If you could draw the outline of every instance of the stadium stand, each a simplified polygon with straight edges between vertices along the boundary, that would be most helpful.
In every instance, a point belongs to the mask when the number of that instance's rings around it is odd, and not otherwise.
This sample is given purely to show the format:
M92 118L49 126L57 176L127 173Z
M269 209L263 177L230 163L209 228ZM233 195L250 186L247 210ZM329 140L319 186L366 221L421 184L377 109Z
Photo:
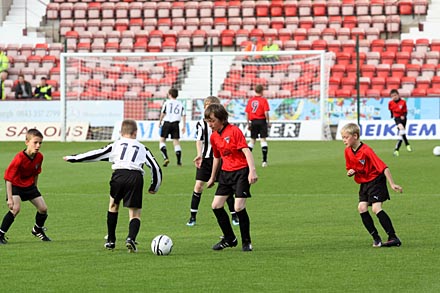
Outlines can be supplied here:
M47 75L58 91L59 75L59 54L64 49L70 52L148 52L201 51L212 43L215 50L240 50L252 36L262 40L272 37L284 50L327 50L335 53L330 82L331 93L352 96L355 88L346 78L354 74L353 66L356 62L355 39L360 38L361 65L361 94L381 95L383 90L396 86L406 90L414 91L413 95L431 95L438 90L440 40L432 38L402 38L404 20L428 15L430 2L426 0L326 0L223 1L119 1L53 0L46 6L46 21L58 24L61 40L65 42L65 48L62 42L45 44L41 43L33 45L12 43L4 46L11 63L10 77L14 78L20 73L24 73L34 85L42 75ZM119 84L117 97L131 97L140 87L141 80L149 88L152 96L158 96L163 90L156 83L144 77L141 70L132 78L137 78L135 91ZM287 89L280 86L280 80L274 77L272 72L262 72L262 76L266 78L273 96L285 96ZM224 97L234 97L237 93L224 88L221 93ZM107 72L102 76L103 80L114 73ZM248 90L246 83L241 91ZM384 84L378 81L380 77Z

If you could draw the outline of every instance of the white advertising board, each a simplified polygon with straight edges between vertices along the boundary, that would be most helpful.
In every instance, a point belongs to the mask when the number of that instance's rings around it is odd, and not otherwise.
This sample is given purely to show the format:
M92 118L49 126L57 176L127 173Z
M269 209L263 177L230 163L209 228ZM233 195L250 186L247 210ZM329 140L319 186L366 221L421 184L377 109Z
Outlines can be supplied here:
M317 119L312 121L278 121L270 124L269 133L269 139L274 140L321 140L321 122ZM137 121L138 125L138 132L137 139L143 141L158 141L160 137L160 130L158 121ZM191 121L186 123L186 130L185 134L181 134L181 140L195 140L196 136L196 127L197 121ZM238 126L247 137L249 137L250 133L247 129L247 124L243 121L233 121L232 123ZM117 121L114 125L112 136L112 140L116 140L119 136L121 121Z
M361 132L361 139L366 140L392 140L398 138L397 126L395 124L393 120L360 120ZM431 139L440 140L440 120L411 120L407 122L406 129L406 134L408 138L413 140L422 139L427 140ZM346 120L339 121L336 139L341 140L341 136L340 131L345 124L350 123L356 123L358 121Z
M44 137L44 141L60 141L61 137L61 123L57 122L0 122L0 141L25 141L26 133L28 129L35 128L41 131ZM66 132L66 141L85 141L87 137L89 126L88 122L68 122Z
M2 101L0 109L0 121L5 122L61 122L61 108L60 101L37 101ZM89 122L91 126L112 126L116 120L123 120L124 110L124 101L67 101L67 121L85 121Z

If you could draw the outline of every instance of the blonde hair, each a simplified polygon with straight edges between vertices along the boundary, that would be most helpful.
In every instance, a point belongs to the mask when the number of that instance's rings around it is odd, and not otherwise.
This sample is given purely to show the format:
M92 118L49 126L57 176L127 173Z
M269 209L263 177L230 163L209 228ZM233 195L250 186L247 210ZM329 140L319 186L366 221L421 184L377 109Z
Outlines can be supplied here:
M355 135L356 134L359 139L360 135L360 128L357 124L353 123L349 123L345 125L344 125L340 132L341 132L341 134L347 133L351 135Z
M121 135L133 135L137 130L137 125L136 121L128 119L127 119L123 121L121 127Z
M204 101L204 106L205 108L211 104L220 104L220 99L215 96L208 96Z

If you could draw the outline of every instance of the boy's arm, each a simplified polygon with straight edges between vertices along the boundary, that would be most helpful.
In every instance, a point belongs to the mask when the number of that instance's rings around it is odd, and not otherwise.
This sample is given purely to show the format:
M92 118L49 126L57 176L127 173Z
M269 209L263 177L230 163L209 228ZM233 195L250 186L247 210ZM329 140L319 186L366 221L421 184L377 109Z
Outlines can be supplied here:
M213 165L210 179L209 180L207 183L207 187L210 188L213 186L214 186L218 171L218 170L220 166L221 158L218 158L214 157L213 161Z
M186 130L186 115L183 115L182 118L182 124L183 122L182 129L182 133L184 134Z
M13 202L12 185L11 181L6 180L5 182L6 182L7 199L7 204L9 209L12 210L13 208Z
M197 154L193 161L194 162L196 167L199 168L200 168L203 159L202 156L202 150L203 142L201 140L197 140L196 143L196 148Z
M150 194L152 194L156 193L161 185L162 181L162 171L160 167L152 153L150 152L148 148L146 148L147 153L146 154L146 159L147 159L146 163L150 170L151 176L151 182L150 186L148 190Z
M254 160L252 153L249 148L243 148L242 151L245 155L249 169L249 177L248 175L249 184L255 184L258 179L258 177L256 171Z
M109 157L112 150L113 143L110 144L100 149L90 151L80 154L72 155L63 157L64 160L68 162L74 163L81 162L90 162L105 161L109 161Z
M402 187L394 183L391 173L388 167L384 171L385 177L386 175L387 180L391 187L394 191L402 193L403 191Z
M34 183L37 188L38 185L38 178L39 178L38 174L34 176Z

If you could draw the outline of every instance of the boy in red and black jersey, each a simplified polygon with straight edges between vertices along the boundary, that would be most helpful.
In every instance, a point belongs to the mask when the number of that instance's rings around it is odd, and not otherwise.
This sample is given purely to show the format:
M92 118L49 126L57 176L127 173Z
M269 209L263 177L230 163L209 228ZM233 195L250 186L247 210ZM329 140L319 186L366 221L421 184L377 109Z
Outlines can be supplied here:
M268 126L270 122L269 114L270 108L267 99L263 97L263 86L258 84L255 88L256 95L249 100L245 109L246 116L249 129L251 133L251 138L249 144L248 144L251 152L259 136L261 140L262 157L263 157L262 167L267 167L267 162L268 146L266 138L268 137Z
M391 113L391 118L394 118L396 125L397 125L399 138L396 144L394 151L394 156L399 156L399 150L401 146L403 140L404 141L408 151L412 151L411 147L406 136L406 129L405 131L406 126L407 118L406 120L407 114L407 106L405 100L401 99L397 90L393 89L390 93L392 99L389 103L388 107Z
M237 246L237 240L234 233L228 216L224 208L225 201L231 194L235 194L235 210L239 220L243 251L252 251L250 232L250 221L246 209L246 198L251 197L250 190L250 185L256 183L258 178L256 172L254 160L251 152L248 147L244 136L240 129L236 126L228 123L228 114L224 107L220 104L212 104L206 108L204 115L209 127L213 130L210 140L214 156L213 165L211 176L207 184L208 188L213 186L217 178L217 174L221 162L221 169L218 178L218 187L212 204L212 208L224 236L222 240L213 246L213 250L221 250L227 247L233 247Z
M345 156L347 176L354 176L354 180L360 185L358 210L364 225L373 238L373 247L390 246L400 246L401 242L396 234L390 218L382 208L383 202L390 199L387 187L387 180L393 190L401 193L403 188L394 183L390 170L387 166L374 152L369 146L360 141L360 129L358 125L353 123L349 123L342 128L341 133L343 141L346 146L345 151ZM373 220L368 211L368 206L372 206L372 210L378 218L381 225L388 235L388 241L383 243L375 226Z
M29 129L26 135L26 139L25 143L27 147L24 151L19 152L13 159L6 170L4 177L6 184L7 198L6 198L9 210L3 219L0 229L0 244L7 244L5 235L14 221L21 209L21 201L29 201L38 209L35 218L36 222L31 232L35 236L39 238L43 241L51 241L51 239L45 235L45 231L44 224L47 218L47 206L40 192L37 187L38 177L42 169L43 155L39 152L43 138L41 132L36 129Z

